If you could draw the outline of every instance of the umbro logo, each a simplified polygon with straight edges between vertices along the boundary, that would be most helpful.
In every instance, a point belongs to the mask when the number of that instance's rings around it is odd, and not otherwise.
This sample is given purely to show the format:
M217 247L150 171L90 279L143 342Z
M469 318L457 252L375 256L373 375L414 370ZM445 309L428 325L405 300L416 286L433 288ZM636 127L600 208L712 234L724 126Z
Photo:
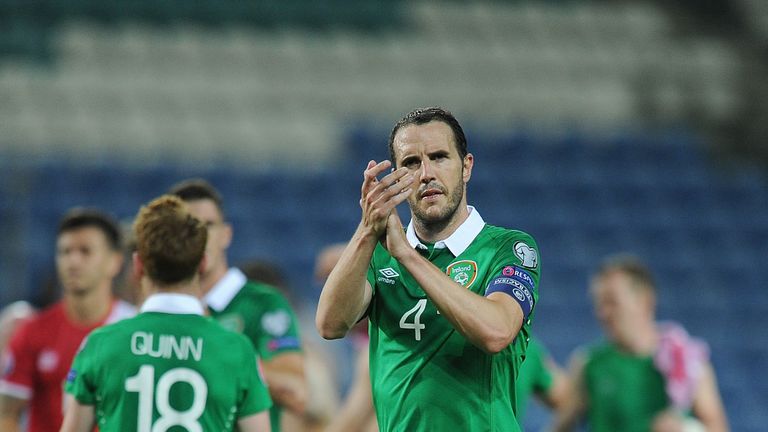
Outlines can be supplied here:
M387 268L378 270L380 271L378 272L383 276L387 278L394 278L399 276L399 275L395 270L390 267Z

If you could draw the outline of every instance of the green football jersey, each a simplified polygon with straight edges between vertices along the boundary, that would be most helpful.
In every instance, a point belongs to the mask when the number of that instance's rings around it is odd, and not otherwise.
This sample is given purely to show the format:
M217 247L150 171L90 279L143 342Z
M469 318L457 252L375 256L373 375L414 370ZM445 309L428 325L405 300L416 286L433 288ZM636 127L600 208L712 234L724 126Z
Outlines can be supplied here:
M543 346L534 335L530 339L522 365L516 382L517 398L517 419L522 426L530 396L535 393L546 393L551 387L553 383L553 377L546 363L549 355L544 346Z
M213 320L202 316L202 305L194 297L177 294L156 294L147 299L140 314L133 318L100 328L90 334L73 362L65 387L81 404L94 405L98 429L103 432L142 432L176 430L197 431L230 431L236 429L237 420L266 410L271 406L269 394L259 375L253 348L246 338L223 328Z
M637 432L647 432L651 427L653 417L666 408L668 404L664 378L655 366L651 356L637 356L620 351L614 345L606 343L596 346L589 350L584 368L583 376L589 401L589 407L587 415L590 430L594 432L612 432L616 431Z
M368 273L368 280L373 288L373 296L369 307L370 327L370 370L374 402L380 429L386 431L520 431L514 413L516 401L515 382L528 342L533 305L538 298L539 263L536 243L528 234L485 224L477 211L471 209L469 218L445 241L426 247L418 242L411 224L407 232L408 242L455 281L482 297L500 280L515 288L509 294L517 297L527 317L521 331L509 346L495 355L490 355L473 345L444 318L411 275L379 244L375 250Z
M238 269L232 267L205 297L211 315L225 328L245 335L251 342L262 359L267 361L279 354L287 352L297 352L301 350L297 318L287 299L275 288L265 284L247 280L246 276ZM270 410L272 432L280 432L281 407L275 404Z

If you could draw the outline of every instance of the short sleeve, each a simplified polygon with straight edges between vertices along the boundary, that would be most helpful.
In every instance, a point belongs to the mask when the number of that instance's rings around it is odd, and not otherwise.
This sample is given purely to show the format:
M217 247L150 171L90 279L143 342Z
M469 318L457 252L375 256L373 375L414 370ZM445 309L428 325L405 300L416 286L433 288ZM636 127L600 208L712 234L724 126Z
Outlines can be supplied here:
M286 299L278 293L274 293L267 297L262 298L265 303L260 309L264 312L259 316L255 317L255 321L250 329L246 329L247 336L253 341L255 346L264 360L270 360L275 356L287 352L296 352L301 350L298 321L295 313Z
M242 358L243 366L241 369L242 373L240 379L240 396L238 402L238 407L239 417L245 417L259 413L268 409L272 406L272 402L260 371L258 364L259 360L251 344L242 339Z
M35 378L35 368L37 353L37 349L34 345L34 340L30 335L30 331L32 324L28 321L17 329L14 333L0 362L2 366L0 380L0 394L9 396L20 399L28 400L32 397L33 385Z
M532 313L539 296L538 288L540 277L540 260L538 247L532 236L518 231L516 235L512 236L500 246L494 261L490 279L486 287L486 295L499 291L507 293L519 302L527 318Z
M98 342L93 340L93 336L88 336L83 342L73 361L72 365L67 375L65 383L65 392L71 394L79 402L85 405L95 405L96 401L95 388L92 378L96 373L92 359L93 353L96 349Z

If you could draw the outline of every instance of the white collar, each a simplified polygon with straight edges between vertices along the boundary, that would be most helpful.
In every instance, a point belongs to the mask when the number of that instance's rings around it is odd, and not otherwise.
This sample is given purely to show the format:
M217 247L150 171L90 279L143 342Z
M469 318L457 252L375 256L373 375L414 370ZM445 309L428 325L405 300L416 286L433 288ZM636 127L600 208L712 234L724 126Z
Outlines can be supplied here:
M204 299L207 305L217 311L224 310L247 282L247 278L243 272L236 268L232 267L227 272L212 288L204 297Z
M190 314L203 315L204 311L203 307L199 299L189 294L171 293L157 293L148 297L143 304L141 308L141 312L158 312L174 314Z
M478 212L471 206L467 206L469 214L466 220L446 239L436 242L434 246L437 249L448 248L454 256L458 256L466 250L485 226L485 222ZM415 248L428 249L418 238L415 232L413 221L412 219L407 227L406 236L408 241L411 246Z

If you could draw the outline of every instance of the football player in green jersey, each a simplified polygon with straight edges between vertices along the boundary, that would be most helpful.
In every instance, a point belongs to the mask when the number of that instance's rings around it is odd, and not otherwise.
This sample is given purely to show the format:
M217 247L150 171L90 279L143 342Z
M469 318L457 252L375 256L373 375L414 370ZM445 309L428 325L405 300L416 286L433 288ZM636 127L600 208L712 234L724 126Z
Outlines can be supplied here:
M265 378L271 395L275 403L270 412L273 431L279 432L283 407L300 417L305 415L307 388L304 372L304 361L299 336L299 325L294 311L285 297L277 289L266 284L250 281L240 269L228 266L227 251L233 236L232 226L226 221L221 196L213 186L201 179L188 179L171 187L170 193L179 197L186 202L194 216L204 222L208 228L208 243L206 247L207 263L201 277L201 284L204 294L204 300L211 315L226 328L244 334L250 339L261 359Z
M592 432L624 431L629 432L690 432L694 431L723 432L729 429L712 366L704 343L691 337L678 325L655 322L655 284L650 271L638 258L627 255L617 255L606 259L592 278L590 289L596 314L608 340L575 354L571 364L572 394L567 400L558 416L554 429L560 431L572 430L584 416Z
M341 338L366 314L370 320L370 369L374 404L381 431L520 431L514 412L516 402L515 381L527 345L534 306L537 300L540 269L538 246L527 233L486 224L476 209L467 205L466 188L472 173L474 158L467 150L464 132L452 113L440 108L415 109L398 122L391 133L389 145L392 162L368 162L361 190L362 220L322 290L315 322L322 337ZM394 207L407 200L412 220L405 230Z
M529 400L532 395L548 408L555 410L562 406L569 394L569 378L554 360L539 339L534 335L530 339L525 358L516 382L516 388L518 397L516 414L520 424L524 426L524 420Z
M259 376L255 351L244 336L227 330L211 319L203 316L204 309L200 300L200 273L203 267L207 232L205 225L191 215L183 202L174 196L162 196L141 209L135 223L137 250L133 257L135 270L148 296L138 316L94 331L87 337L75 359L67 378L66 391L70 394L62 432L91 432L96 423L102 432L136 431L140 432L163 431L179 428L194 432L218 430L270 431L268 408L272 405L267 390Z

